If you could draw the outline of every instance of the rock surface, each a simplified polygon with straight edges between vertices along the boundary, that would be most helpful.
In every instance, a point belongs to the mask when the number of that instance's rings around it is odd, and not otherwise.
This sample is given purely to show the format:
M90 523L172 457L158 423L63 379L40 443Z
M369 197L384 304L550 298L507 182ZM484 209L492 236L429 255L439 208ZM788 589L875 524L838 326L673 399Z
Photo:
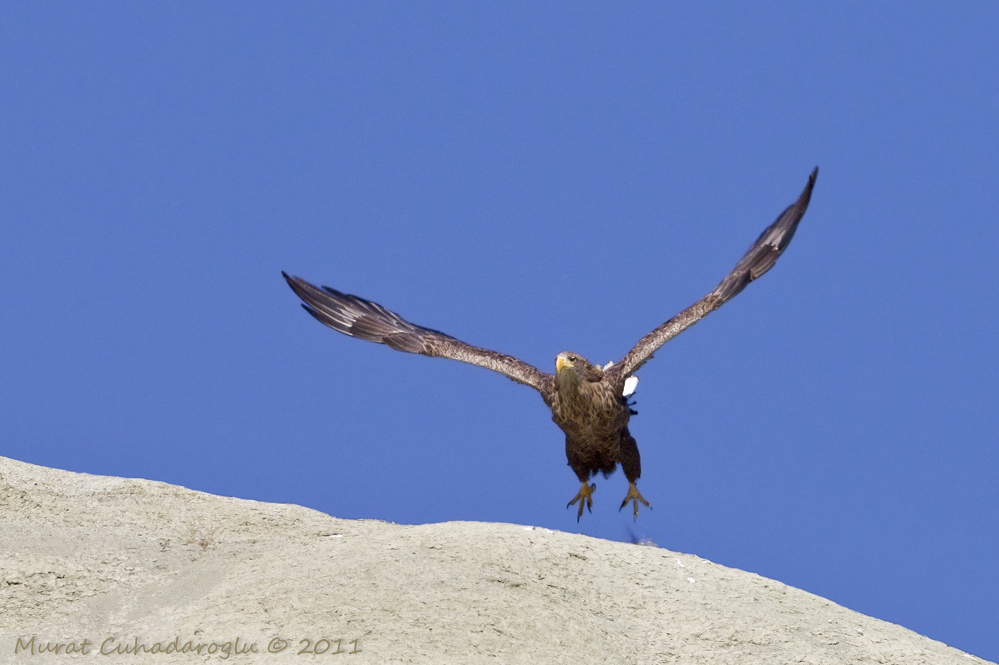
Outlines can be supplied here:
M0 662L114 662L185 663L226 660L248 663L302 662L301 650L349 663L920 663L968 665L981 660L895 625L861 615L811 594L750 573L726 568L691 555L510 524L450 523L415 526L338 519L310 509L214 496L159 482L77 474L0 458Z

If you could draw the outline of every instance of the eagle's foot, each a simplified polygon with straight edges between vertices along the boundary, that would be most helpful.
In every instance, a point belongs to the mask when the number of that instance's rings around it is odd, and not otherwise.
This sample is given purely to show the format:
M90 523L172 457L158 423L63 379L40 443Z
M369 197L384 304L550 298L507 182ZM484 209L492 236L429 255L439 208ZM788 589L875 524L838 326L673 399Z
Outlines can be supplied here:
M579 521L583 513L584 505L592 514L592 495L596 488L595 484L590 485L587 481L583 481L579 493L567 504L567 508L579 502L577 521Z
M619 510L623 509L630 501L634 502L634 516L637 520L638 512L638 503L639 501L647 507L651 509L650 503L646 501L638 491L634 482L629 483L629 490Z

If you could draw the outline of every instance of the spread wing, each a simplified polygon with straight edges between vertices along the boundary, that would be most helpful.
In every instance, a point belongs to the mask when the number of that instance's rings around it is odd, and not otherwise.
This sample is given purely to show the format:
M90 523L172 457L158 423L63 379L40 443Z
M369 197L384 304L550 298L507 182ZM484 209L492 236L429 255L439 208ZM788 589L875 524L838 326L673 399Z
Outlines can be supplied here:
M807 207L818 172L817 167L810 176L807 184L797 201L786 209L757 239L727 277L710 293L641 339L638 343L624 358L609 371L616 372L617 383L622 381L644 364L665 343L701 319L741 292L748 284L768 271L788 245Z
M519 383L531 386L546 396L553 382L553 376L511 356L472 346L438 331L421 327L411 323L376 303L326 287L319 288L302 279L282 272L289 285L304 302L303 307L320 322L346 335L383 344L400 351L456 360L496 371Z

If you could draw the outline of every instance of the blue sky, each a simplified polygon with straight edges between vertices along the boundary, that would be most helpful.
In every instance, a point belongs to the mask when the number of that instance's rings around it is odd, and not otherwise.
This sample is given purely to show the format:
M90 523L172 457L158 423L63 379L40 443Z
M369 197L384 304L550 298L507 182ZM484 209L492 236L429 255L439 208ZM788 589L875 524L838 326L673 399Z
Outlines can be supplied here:
M410 523L471 520L532 524L616 540L637 538L774 578L993 660L999 660L999 416L997 166L999 151L999 6L992 3L845 3L824 7L789 2L757 4L403 3L143 3L6 4L0 28L0 455L74 471L156 479L218 494L307 505L336 516ZM809 211L776 268L710 317L664 347L641 371L633 433L643 456L642 492L654 507L634 521L616 510L628 487L622 473L597 481L594 510L579 523L565 505L579 487L564 458L564 439L536 392L483 369L398 352L336 334L303 313L280 270L374 300L418 323L552 370L557 352L572 349L599 363L620 359L641 336L713 288L765 226L797 196L815 164L821 171Z

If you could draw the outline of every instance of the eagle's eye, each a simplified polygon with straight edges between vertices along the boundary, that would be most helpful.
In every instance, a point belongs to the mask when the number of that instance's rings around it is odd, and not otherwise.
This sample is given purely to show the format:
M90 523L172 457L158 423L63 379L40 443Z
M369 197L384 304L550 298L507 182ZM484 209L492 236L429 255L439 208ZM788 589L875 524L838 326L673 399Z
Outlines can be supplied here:
M576 362L578 359L578 357L574 355L570 355L568 359L572 362Z

